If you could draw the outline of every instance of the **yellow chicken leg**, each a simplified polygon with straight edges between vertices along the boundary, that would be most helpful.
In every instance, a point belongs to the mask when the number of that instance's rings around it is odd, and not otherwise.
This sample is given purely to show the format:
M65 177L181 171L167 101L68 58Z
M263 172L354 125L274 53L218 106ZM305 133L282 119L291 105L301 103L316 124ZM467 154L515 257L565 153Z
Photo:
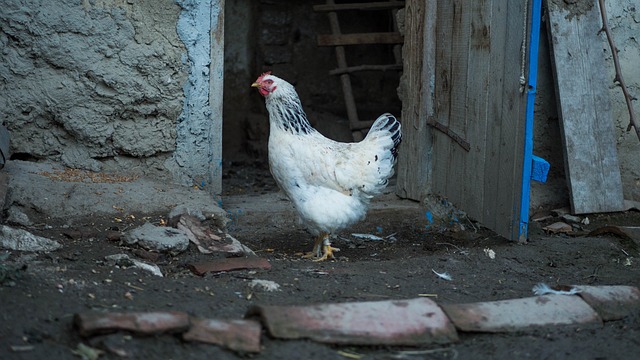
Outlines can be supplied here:
M322 256L321 247L324 237L327 234L321 234L315 238L314 241L314 245L312 251L303 255L303 258L319 258Z
M322 256L313 260L317 262L335 258L334 253L340 251L340 249L338 248L332 247L329 241L328 235L326 236L322 242Z
M304 255L303 258L313 258L313 261L323 261L334 258L333 252L341 251L339 250L341 249L332 247L329 240L329 234L323 233L315 238L314 245L312 252Z

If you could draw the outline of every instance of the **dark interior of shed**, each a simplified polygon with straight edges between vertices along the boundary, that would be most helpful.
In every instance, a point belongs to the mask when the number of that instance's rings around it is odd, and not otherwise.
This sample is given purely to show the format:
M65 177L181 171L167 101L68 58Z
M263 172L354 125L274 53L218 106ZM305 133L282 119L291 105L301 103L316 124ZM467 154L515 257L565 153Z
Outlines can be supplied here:
M312 125L326 136L338 141L349 142L355 140L349 125L344 94L339 75L329 75L330 71L337 69L336 48L332 46L319 46L317 36L332 33L328 13L315 11L313 5L324 4L324 1L302 2L287 0L265 0L257 2L249 1L228 2L225 11L225 69L223 147L224 168L223 185L229 178L229 172L236 174L243 167L267 169L268 116L262 98L250 85L262 72L269 71L293 84L296 88L304 108ZM401 71L397 65L395 69L360 71L349 73L358 116L362 120L373 120L383 112L390 112L399 117L402 105L398 93ZM346 10L337 12L340 29L343 34L388 32L397 31L395 11L386 10ZM401 46L392 44L344 45L348 66L402 64Z

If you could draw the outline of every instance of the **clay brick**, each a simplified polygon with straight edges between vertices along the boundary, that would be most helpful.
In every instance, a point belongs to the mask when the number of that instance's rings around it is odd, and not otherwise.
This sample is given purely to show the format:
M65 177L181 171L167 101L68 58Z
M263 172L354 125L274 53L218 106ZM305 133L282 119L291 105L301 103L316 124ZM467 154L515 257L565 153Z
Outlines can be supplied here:
M455 328L436 303L426 297L417 299L329 304L310 306L259 306L249 310L249 315L260 315L270 334L277 338L289 339L308 338L322 343L371 345L409 345L442 344L450 343L459 340Z
M208 272L218 272L245 269L265 269L267 270L271 268L271 264L266 259L258 257L241 257L237 258L226 258L213 260L205 263L193 264L188 265L189 269L196 275L203 275Z
M602 324L602 320L596 312L585 302L580 297L572 295L547 295L535 297L489 302L485 302L465 304L453 304L441 305L444 310L459 331L487 332L502 332L519 331L535 327L575 324L597 323Z
M261 325L257 322L252 320L229 320L201 319L191 318L192 327L187 332L183 334L183 339L187 341L196 341L213 344L220 345L235 351L246 352L260 352Z
M91 336L95 334L106 333L118 331L130 331L137 334L146 335L151 335L169 332L182 332L189 328L190 324L189 317L185 312L149 312L139 313L133 312L131 313L92 313L76 314L74 317L74 322L81 336Z
M579 292L578 295L594 309L604 321L618 320L635 313L640 313L640 288L629 286L575 286Z

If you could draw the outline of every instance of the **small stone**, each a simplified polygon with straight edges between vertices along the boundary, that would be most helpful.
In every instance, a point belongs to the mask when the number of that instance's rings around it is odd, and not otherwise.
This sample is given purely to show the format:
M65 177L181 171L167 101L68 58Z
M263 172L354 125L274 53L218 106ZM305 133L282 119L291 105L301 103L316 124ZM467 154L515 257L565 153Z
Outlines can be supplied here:
M12 205L7 211L7 222L13 224L24 226L31 226L33 222L29 219L28 215L23 212L18 208Z
M182 216L186 215L194 217L203 222L206 221L211 221L213 225L221 229L225 228L228 220L226 212L212 203L210 206L203 206L199 208L195 208L184 205L178 205L171 210L168 216L168 225L175 227Z
M168 217L170 226L175 226L179 221L181 216L188 215L193 217L201 221L207 220L202 211L197 209L192 209L184 205L178 205L170 211Z
M569 214L564 214L560 217L564 220L570 223L580 223L582 222L582 218Z
M563 222L556 222L543 228L543 230L548 232L551 233L569 233L573 231L573 227Z
M122 236L122 240L129 245L137 244L148 250L154 251L165 252L176 255L186 250L189 244L189 239L187 235L184 231L178 229L167 227L162 227L156 226L150 223L145 224L126 233Z
M15 229L1 224L0 229L0 245L5 248L12 250L23 251L54 251L62 247L62 245L55 241L43 237L37 236L27 231L20 229Z
M279 291L280 289L280 285L274 281L258 279L254 279L249 283L249 287L255 290L259 290L267 292Z
M150 272L154 275L161 277L164 277L159 267L155 264L148 264L144 262L131 258L125 254L115 254L113 255L105 256L106 260L114 262L114 264L118 266L129 267L135 267Z

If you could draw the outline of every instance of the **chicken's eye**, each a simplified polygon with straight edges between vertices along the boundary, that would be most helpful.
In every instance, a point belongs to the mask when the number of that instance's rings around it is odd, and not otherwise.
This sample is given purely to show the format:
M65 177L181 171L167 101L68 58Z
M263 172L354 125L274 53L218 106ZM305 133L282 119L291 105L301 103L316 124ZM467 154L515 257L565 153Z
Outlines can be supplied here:
M272 85L273 84L273 80L268 79L263 82L268 85Z

